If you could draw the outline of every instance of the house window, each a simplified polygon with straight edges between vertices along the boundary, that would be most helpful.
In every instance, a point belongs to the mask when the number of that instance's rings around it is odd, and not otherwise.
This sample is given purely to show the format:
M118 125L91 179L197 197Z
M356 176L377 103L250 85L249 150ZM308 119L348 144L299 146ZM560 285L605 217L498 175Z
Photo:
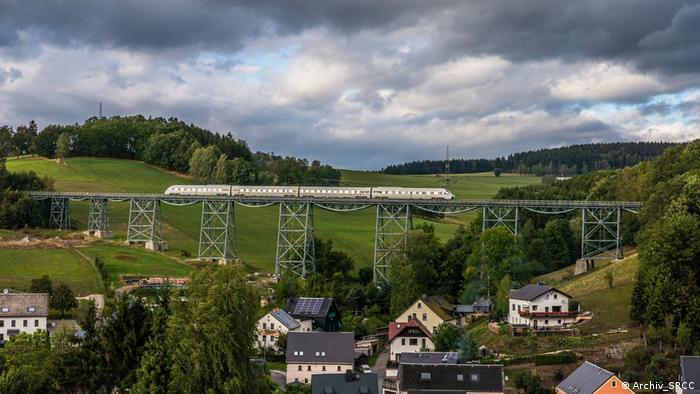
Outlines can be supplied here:
M299 355L302 356L304 355L304 352L303 351L299 351Z
M416 319L417 317L416 313L413 313L412 316L413 319Z
M401 345L404 346L405 346L405 338L402 338L401 341Z
M544 323L546 325L548 325L548 320L545 320Z
M321 354L322 357L325 357L326 356L326 352L324 351L322 351Z
M461 381L460 382L464 381L464 375L462 374L457 374L457 381Z
M341 370L341 366L337 366L337 371L340 372Z
M533 305L532 308L533 311L537 311L538 306L537 305Z
M23 327L28 327L28 320L24 319L26 320L23 320Z
M417 346L418 344L418 339L416 338L410 338L409 341L409 345L412 346Z
M35 319L34 323L34 327L38 327L39 325L39 320L37 319Z
M422 308L422 306L420 302L417 303L417 308L420 309Z
M555 299L557 299L557 294L554 294L553 297Z
M546 294L545 296L545 300L548 300L549 298L549 294Z
M426 321L427 319L427 314L425 313L423 313L422 318L423 321Z
M16 327L16 322L17 321L13 320L11 322L11 327Z
M309 366L311 365L307 366L307 371L311 371L311 366Z
M315 352L315 356L318 357L320 356L320 352Z
M324 366L326 365L322 366L322 371L326 371L326 366Z
M299 354L298 355L299 352L298 351L294 351L294 356L298 356Z
M33 306L31 306L27 308L27 311L30 312L35 312L36 310L37 309Z
M512 311L515 311L515 304L511 304L512 307Z
M308 378L304 378L304 382L308 384Z
M263 323L263 325L262 323L263 329L267 329L267 323Z
M422 348L424 348L425 350L426 346L426 340L427 339L423 338L421 340L422 346L421 344Z
M471 374L470 377L471 382L478 382L479 380L479 375L477 374Z
M302 371L302 365L299 365L298 367L298 371Z
M422 380L430 380L431 378L431 373L427 372L422 372L420 378Z
M4 327L4 320L0 320L0 327Z
M267 337L265 336L267 335L263 335L262 337L262 341L265 342L266 342Z
M557 323L559 325L561 325L561 320L558 320Z
M9 307L2 307L2 312L5 313L9 312Z
M613 379L611 382L611 384L612 388L616 388L617 385L615 380Z
M275 341L275 337L274 336L270 336L270 342L274 342Z
M275 329L275 325L274 323L270 323L270 329L274 330Z

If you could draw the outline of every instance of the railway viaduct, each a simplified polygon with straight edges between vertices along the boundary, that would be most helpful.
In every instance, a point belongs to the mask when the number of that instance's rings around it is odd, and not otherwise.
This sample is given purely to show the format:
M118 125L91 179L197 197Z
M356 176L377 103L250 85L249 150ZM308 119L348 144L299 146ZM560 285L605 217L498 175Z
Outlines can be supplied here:
M417 210L440 214L455 214L480 209L482 216L483 230L497 226L503 226L516 236L520 230L521 213L525 211L549 215L564 214L580 210L581 218L581 255L582 259L622 258L622 241L621 224L623 212L639 213L641 202L605 201L498 200L438 200L368 199L327 198L183 196L156 194L58 192L28 192L31 197L38 200L50 200L50 226L67 230L70 226L70 201L88 201L90 205L88 217L88 233L98 237L110 237L108 202L126 202L130 206L126 241L131 244L143 244L150 249L161 249L165 247L160 209L161 204L180 206L201 204L202 208L198 256L201 260L230 261L236 259L234 208L236 204L247 207L264 207L279 204L278 232L276 250L276 275L287 269L303 277L315 269L313 209L317 208L340 212L349 212L375 207L376 213L374 256L374 282L378 283L387 280L388 270L392 263L405 257L407 233L412 227L412 215Z

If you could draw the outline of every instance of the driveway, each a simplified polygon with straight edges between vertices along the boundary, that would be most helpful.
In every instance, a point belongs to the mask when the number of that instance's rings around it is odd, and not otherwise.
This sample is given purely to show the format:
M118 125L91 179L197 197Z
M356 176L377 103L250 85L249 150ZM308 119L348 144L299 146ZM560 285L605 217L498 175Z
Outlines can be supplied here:
M271 377L274 383L276 383L280 388L284 390L286 386L286 372L277 370L271 370L270 373L271 373Z
M375 365L371 368L373 372L377 374L378 381L379 387L379 392L382 392L382 383L386 375L386 366L390 356L388 347L383 352L379 354Z

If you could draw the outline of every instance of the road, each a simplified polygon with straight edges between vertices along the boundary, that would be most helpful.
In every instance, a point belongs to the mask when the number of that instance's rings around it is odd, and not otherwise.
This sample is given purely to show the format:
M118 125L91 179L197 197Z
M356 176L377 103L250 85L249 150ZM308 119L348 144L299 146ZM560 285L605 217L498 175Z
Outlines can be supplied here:
M382 392L382 383L386 375L386 366L390 356L388 348L381 353L380 353L374 366L371 368L373 372L377 374L379 388L379 392Z
M270 373L271 373L271 377L274 383L276 383L280 388L284 390L286 386L286 372L282 371L275 370L271 370Z

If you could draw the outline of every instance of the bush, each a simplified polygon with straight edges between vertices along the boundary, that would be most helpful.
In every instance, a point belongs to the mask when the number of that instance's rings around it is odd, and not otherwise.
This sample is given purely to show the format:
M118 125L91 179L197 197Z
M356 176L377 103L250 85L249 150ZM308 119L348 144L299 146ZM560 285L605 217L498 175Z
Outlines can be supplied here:
M536 366L549 365L569 364L576 362L577 358L575 354L571 352L561 352L563 353L549 354L542 354L534 356L534 362Z

